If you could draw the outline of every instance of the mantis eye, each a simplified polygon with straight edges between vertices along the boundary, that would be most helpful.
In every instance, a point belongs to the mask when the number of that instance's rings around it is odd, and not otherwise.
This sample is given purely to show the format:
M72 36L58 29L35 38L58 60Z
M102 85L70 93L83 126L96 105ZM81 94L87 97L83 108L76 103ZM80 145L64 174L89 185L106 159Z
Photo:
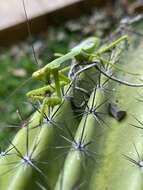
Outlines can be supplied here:
M81 43L81 47L82 45L81 49L87 53L91 53L92 51L92 53L99 47L100 43L100 39L96 37L91 37L89 38L88 38L84 41Z
M79 45L74 48L73 47L73 51L78 51L80 52L76 57L77 60L80 61L87 61L89 58L90 54L95 52L99 46L100 44L100 39L96 37L90 37L80 43Z
M100 39L96 37L93 37L89 38L85 41L83 45L84 45L83 48L83 50L88 51L89 51L93 50L94 49L92 48L97 49L100 43ZM88 52L90 53L92 52Z
M73 48L72 51L80 51L78 52L85 51L87 53L92 53L99 47L100 43L100 39L96 37L90 37L88 38L80 43L80 44Z

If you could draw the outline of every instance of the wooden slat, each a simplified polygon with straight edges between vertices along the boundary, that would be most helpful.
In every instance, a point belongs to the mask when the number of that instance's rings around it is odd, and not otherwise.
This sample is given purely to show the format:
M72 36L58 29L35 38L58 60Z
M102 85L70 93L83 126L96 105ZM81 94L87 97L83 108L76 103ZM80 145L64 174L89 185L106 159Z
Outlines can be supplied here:
M63 21L80 15L88 10L89 10L95 6L105 5L106 0L24 0L25 2L26 10L28 17L31 21L32 29L32 33L35 33L45 29L50 25L54 23L58 24L63 23ZM22 2L22 0L0 0L0 46L7 45L8 43L8 45L19 40L23 39L27 36L26 19Z
M0 5L0 30L4 30L5 29L21 23L25 21L24 9L23 7L22 0L1 0ZM47 13L50 13L57 10L65 7L82 1L83 0L25 0L25 4L27 13L29 18L32 19L36 17L38 17Z

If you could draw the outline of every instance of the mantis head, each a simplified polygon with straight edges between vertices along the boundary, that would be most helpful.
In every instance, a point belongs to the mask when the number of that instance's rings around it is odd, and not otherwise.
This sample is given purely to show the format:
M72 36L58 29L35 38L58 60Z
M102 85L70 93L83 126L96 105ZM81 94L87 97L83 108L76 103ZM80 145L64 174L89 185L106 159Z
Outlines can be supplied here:
M74 48L73 47L72 51L76 51L79 52L76 57L77 60L80 61L88 61L89 59L90 54L92 54L97 50L100 45L100 39L97 37L91 37L87 38L87 39L83 41L78 45Z
M80 43L80 44L73 48L72 51L80 51L78 52L84 51L88 53L92 53L99 47L100 43L100 39L97 37L90 37L88 38Z

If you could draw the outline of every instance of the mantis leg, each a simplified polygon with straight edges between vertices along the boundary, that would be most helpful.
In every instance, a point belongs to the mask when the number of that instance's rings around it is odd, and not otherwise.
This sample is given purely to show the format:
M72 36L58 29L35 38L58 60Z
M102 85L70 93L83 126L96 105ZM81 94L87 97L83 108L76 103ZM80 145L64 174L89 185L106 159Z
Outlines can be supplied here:
M123 69L117 65L112 63L112 62L107 60L107 59L102 57L102 56L97 55L97 57L96 55L97 59L106 64L109 65L114 68L122 72L132 75L138 76L140 74L136 73L133 73Z
M63 81L67 84L70 83L70 79L63 74L61 73L59 73L59 79Z
M57 92L57 96L60 98L62 98L61 89L60 84L59 73L58 69L53 69L52 72L54 80L56 92Z
M116 40L105 47L103 49L102 47L100 51L99 49L99 53L98 51L99 55L109 52L111 50L115 47L116 47L116 45L123 41L124 41L128 39L128 35L125 35L121 37Z

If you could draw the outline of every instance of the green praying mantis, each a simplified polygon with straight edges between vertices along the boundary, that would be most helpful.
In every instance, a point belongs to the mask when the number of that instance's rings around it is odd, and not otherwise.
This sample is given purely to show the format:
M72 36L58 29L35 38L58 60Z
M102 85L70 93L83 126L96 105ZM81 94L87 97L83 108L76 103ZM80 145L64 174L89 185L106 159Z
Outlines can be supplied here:
M32 74L32 78L43 82L47 85L46 86L31 91L27 93L27 97L31 98L33 100L37 101L39 100L43 102L43 111L46 105L51 106L53 106L52 107L61 103L62 99L62 88L64 87L71 82L72 82L70 78L66 75L64 74L66 69L66 71L70 71L70 66L64 66L65 62L69 60L75 59L78 60L78 64L80 64L80 62L87 61L85 62L89 65L93 65L92 63L96 61L97 62L98 60L98 63L102 62L102 64L111 65L113 68L118 69L123 71L121 68L106 59L103 55L109 52L114 48L120 43L128 40L128 35L124 35L122 36L116 40L104 46L101 46L101 39L97 37L90 37L83 41L72 49L66 54L58 58L57 58L42 68L38 70ZM143 86L143 84L136 84L132 86L136 86ZM115 81L119 82L122 80L117 80ZM130 83L124 83L128 85Z
M38 80L43 81L48 86L39 89L33 90L27 93L27 96L33 99L41 99L43 95L47 95L47 93L53 93L55 90L57 94L57 98L55 104L60 102L61 102L61 98L62 96L61 91L61 87L63 87L69 83L70 83L70 79L65 75L63 74L65 69L66 68L62 68L65 61L72 59L76 57L79 59L83 58L85 54L85 52L89 54L94 52L96 50L100 43L100 39L95 37L91 37L82 42L71 50L70 52L56 59L44 67L33 73L32 78ZM49 98L47 98L47 100L53 98L51 97ZM67 67L68 71L70 68L71 67ZM52 83L50 82L54 82L54 86ZM54 101L50 102L53 103L53 102Z

